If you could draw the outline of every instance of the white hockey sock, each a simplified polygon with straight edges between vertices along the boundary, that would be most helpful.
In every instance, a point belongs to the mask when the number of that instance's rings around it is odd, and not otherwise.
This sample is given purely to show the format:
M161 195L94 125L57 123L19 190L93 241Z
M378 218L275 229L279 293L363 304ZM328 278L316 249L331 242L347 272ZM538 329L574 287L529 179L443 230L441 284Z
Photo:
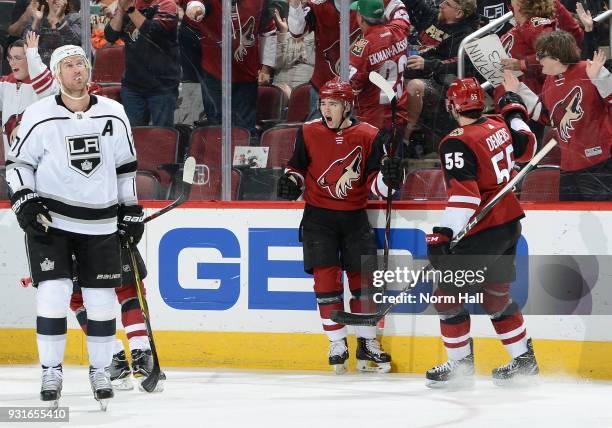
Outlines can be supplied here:
M67 328L67 320L66 316L70 301L70 297L72 292L72 283L68 278L44 281L39 283L36 296L37 312L37 343L40 363L45 366L50 367L54 367L63 362L65 349Z
M84 305L87 311L88 318L87 323L87 346L90 364L93 368L104 368L111 365L114 348L116 328L116 324L114 312L114 306L116 303L116 297L114 289L110 288L82 288Z
M377 326L355 326L354 328L356 336L360 338L371 339L376 339Z
M137 349L145 351L151 349L148 337L146 336L135 336L128 339L129 345L130 350L135 350Z

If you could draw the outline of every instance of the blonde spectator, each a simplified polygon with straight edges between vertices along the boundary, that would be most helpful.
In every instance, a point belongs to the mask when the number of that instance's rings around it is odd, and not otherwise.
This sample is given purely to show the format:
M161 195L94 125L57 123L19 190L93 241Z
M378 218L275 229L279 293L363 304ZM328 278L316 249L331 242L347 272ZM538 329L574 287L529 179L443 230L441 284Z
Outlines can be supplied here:
M274 8L274 19L276 23L277 31L277 42L275 74L273 84L283 90L288 98L296 86L308 82L312 75L314 68L315 55L314 48L314 32L310 32L305 36L294 38L289 31L286 17L281 17L278 8ZM290 7L298 7L300 3L306 5L307 0L289 0Z

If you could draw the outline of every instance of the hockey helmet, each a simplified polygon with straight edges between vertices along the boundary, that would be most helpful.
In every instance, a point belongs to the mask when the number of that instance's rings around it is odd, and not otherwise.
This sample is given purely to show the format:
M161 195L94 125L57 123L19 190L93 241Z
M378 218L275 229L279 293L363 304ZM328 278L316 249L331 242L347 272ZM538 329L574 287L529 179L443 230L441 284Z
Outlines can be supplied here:
M446 104L447 111L450 111L451 104L454 106L456 111L460 113L472 110L483 110L485 106L485 94L477 80L472 77L455 80L450 86L447 91Z
M347 102L352 108L354 96L353 90L350 84L346 82L342 82L337 76L336 78L330 80L323 85L319 90L319 100L329 98Z
M50 70L54 77L59 74L59 68L61 63L64 59L68 57L77 55L82 57L86 64L89 73L89 77L88 81L92 80L91 79L91 65L82 47L74 45L64 45L54 50L51 56L50 63Z

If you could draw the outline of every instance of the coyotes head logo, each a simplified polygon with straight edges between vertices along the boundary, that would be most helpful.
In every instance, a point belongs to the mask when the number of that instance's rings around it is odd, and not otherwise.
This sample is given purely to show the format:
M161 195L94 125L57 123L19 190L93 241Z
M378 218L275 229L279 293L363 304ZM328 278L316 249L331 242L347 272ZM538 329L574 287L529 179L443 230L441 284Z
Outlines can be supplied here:
M352 182L361 178L361 168L362 150L361 146L357 146L353 151L343 158L334 161L320 177L317 181L318 185L327 189L331 196L337 199L345 199L348 193L348 189L352 189Z
M553 125L558 129L560 137L563 141L568 142L570 135L570 131L574 130L574 123L583 117L584 112L581 106L583 95L582 88L579 86L575 86L564 99L560 101L553 107L551 117Z

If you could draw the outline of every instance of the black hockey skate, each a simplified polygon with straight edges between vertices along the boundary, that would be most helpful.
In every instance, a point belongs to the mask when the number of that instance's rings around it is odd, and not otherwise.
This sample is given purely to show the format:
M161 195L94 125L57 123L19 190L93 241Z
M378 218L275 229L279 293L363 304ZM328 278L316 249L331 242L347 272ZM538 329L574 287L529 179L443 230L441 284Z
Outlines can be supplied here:
M131 371L124 351L123 350L114 355L109 369L113 388L119 390L132 390L134 387L131 378Z
M63 377L62 364L52 367L41 366L43 370L42 375L42 384L40 394L41 401L50 402L49 407L55 410L58 406L58 402L61 396Z
M377 339L371 339L361 338L357 337L357 351L356 353L357 363L356 367L359 372L369 372L388 373L391 369L391 356L382 350L380 344Z
M334 368L336 374L342 374L346 373L348 366L347 361L349 357L348 348L346 338L334 341L330 341L329 356L328 360L330 365Z
M530 383L537 382L539 372L539 368L535 356L533 349L532 340L528 338L527 345L527 351L521 355L511 360L508 364L492 370L493 383L499 386L504 386L524 384L526 385Z
M114 397L114 391L111 382L109 368L99 368L97 369L90 366L89 373L89 377L92 390L94 397L99 403L102 411L106 411L110 399Z
M144 392L141 383L152 371L154 363L151 350L135 349L131 351L132 361L132 373L139 383L139 389ZM160 379L153 392L162 392L164 387L163 382L166 378L165 374L161 371L160 375Z
M457 388L457 389L469 387L474 384L474 376L475 372L474 365L473 344L470 338L470 354L460 360L448 360L443 364L434 367L426 372L426 386L432 388Z

